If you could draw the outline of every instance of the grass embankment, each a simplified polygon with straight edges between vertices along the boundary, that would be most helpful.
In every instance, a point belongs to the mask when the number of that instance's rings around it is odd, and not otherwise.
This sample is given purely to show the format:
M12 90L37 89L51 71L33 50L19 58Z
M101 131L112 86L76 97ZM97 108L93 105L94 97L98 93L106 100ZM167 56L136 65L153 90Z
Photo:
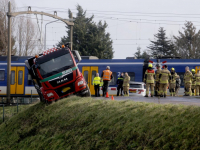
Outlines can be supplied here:
M192 106L170 105L163 105L148 103L138 103L130 101L114 101L92 100L92 98L88 98L70 97L47 106L41 103L39 103L19 113L6 122L0 125L0 149L22 149L26 150L31 149L53 149L57 150L61 149L85 149L83 150L92 149L144 149L200 149L200 108Z
M13 105L15 106L4 106L4 119L5 121L12 117L12 116L17 114L17 105ZM18 112L22 111L30 107L31 106L33 105L18 105ZM0 125L3 121L3 106L1 106L0 109Z

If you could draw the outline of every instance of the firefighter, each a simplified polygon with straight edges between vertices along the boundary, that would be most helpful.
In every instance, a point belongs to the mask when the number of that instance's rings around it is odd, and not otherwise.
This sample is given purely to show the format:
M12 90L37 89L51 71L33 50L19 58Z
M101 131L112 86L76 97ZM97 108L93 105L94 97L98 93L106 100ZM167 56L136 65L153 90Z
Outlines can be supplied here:
M196 83L196 96L199 96L200 88L200 70L198 70L197 74L194 75L194 76Z
M121 96L123 96L123 82L124 76L123 78L124 75L122 71L121 75L117 80L117 96L119 96L119 92L121 91Z
M124 97L125 96L129 96L129 85L130 77L126 71L125 76L123 82Z
M164 65L164 69L162 70L160 75L159 76L159 85L160 83L159 87L160 95L164 95L165 98L167 94L167 92L168 82L171 75L169 70L166 68L168 68L167 65Z
M103 80L103 98L107 93L108 95L108 89L110 80L113 78L112 72L110 70L110 66L108 66L107 65L106 70L103 71L101 77Z
M195 90L196 86L195 75L195 69L193 69L191 70L193 77L191 86L192 96L195 96Z
M96 77L93 79L93 83L95 91L95 97L99 97L100 96L99 92L101 84L101 78L99 77L99 73L96 73Z
M175 96L176 80L177 76L178 76L177 73L176 73L174 68L171 68L171 72L170 81L169 89L170 93L170 96Z
M181 82L180 76L178 75L177 74L176 81L176 85L175 92L175 96L178 96L178 92L180 88Z
M184 77L184 81L185 91L185 96L191 96L191 84L193 77L192 73L189 71L189 67L187 66L185 69L186 73L185 71Z
M156 80L155 85L155 96L158 96L159 94L159 76L161 72L161 67L158 63L157 68L157 70L155 74L156 77L155 82Z
M152 64L149 64L148 68L145 73L145 76L144 81L146 84L146 93L145 97L148 97L149 93L149 87L151 91L151 97L155 96L154 95L154 85L155 87L154 83L155 77L155 73L152 67Z

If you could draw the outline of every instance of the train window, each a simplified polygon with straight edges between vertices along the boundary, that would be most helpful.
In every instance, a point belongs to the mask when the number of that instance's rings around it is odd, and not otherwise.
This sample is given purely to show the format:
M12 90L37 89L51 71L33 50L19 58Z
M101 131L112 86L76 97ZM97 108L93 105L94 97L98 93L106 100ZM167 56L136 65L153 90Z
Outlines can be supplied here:
M33 85L32 79L30 74L28 74L28 85Z
M18 85L22 85L23 81L23 71L18 71Z
M116 85L117 77L117 73L115 72L112 73L113 77L110 83L110 85Z
M177 73L180 77L181 81L181 86L184 86L184 81L183 83L184 76L184 72L179 72Z
M14 85L15 83L15 71L11 71L11 83L9 84Z
M84 77L87 84L88 82L88 71L84 71Z
M0 70L0 81L4 81L5 75L5 70Z
M96 77L96 71L92 71L92 75L91 82L92 84L93 82L94 77Z
M135 81L135 73L133 72L128 72L128 74L130 77L130 81Z

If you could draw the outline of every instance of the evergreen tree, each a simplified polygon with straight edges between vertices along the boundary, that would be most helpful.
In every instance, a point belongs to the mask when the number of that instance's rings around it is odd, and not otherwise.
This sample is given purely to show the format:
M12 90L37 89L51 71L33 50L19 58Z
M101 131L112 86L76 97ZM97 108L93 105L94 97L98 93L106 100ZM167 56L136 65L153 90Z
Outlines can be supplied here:
M179 36L174 36L175 40L175 48L177 49L177 53L181 58L190 59L200 58L200 31L196 31L196 27L194 26L192 22L187 21L185 24L185 27L183 27L184 32L179 31Z
M141 57L141 47L137 47L137 52L135 52L134 57L136 57L138 59L142 58Z
M110 34L106 32L107 24L105 21L103 24L101 20L97 23L93 22L93 20L94 16L88 17L86 17L86 13L80 5L78 5L77 8L78 12L75 18L73 30L73 48L74 50L78 50L81 56L96 56L101 59L112 59L114 53L112 45L112 41L110 38ZM67 32L67 36L64 36L61 40L58 45L67 44L70 40L69 36L70 34L70 27L67 26L68 31ZM68 12L70 16L71 11L69 10Z
M151 54L153 58L156 58L158 55L163 56L169 56L173 55L174 52L172 51L175 49L171 49L174 47L172 42L166 37L166 33L165 33L166 31L162 28L164 27L160 27L157 34L156 34L153 36L157 39L155 41L151 41L151 43L149 47L146 48L149 48L151 50Z
M137 52L135 52L134 57L136 57L138 59L146 59L150 57L145 50L144 52L143 50L143 53L141 53L141 47L137 47Z

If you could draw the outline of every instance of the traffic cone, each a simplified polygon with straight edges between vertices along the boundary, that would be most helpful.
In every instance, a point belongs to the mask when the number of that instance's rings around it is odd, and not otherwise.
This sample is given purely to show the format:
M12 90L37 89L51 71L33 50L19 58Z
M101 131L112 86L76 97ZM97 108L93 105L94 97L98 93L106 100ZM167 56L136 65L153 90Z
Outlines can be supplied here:
M111 100L114 100L114 98L112 94Z
M109 98L108 92L106 92L106 98Z

